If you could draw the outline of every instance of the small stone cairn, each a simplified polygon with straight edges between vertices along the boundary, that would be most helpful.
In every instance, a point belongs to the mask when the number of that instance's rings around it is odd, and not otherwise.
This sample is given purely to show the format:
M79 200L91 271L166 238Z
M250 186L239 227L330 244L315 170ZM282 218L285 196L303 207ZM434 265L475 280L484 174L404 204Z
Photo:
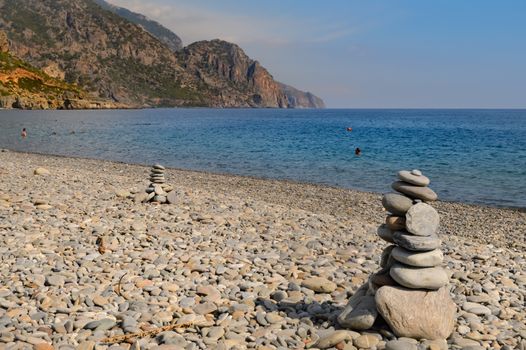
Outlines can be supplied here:
M440 249L441 241L437 234L439 223L439 214L429 203L437 199L436 193L428 187L430 180L418 170L398 172L399 181L395 181L391 188L400 193L388 193L383 196L382 204L389 213L384 224L379 227L377 233L384 240L391 244L383 250L380 261L381 270L370 276L368 282L358 289L338 318L339 323L344 327L356 330L367 330L376 325L381 326L383 319L396 336L418 339L447 339L454 329L456 307L449 294L449 276L445 269L441 267L444 255Z
M166 184L165 171L165 167L159 164L156 164L152 166L150 174L150 184L148 188L146 188L145 192L139 193L136 197L136 201L140 202L167 203L174 203L176 198L175 197L175 191L171 185Z

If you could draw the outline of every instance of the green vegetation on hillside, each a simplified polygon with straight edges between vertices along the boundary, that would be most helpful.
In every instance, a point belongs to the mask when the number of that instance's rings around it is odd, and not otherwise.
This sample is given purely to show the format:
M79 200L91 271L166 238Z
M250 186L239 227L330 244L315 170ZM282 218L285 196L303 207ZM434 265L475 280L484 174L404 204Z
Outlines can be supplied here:
M0 23L10 42L12 54L34 65L23 68L36 75L20 77L18 88L31 93L57 93L61 90L79 93L81 89L100 99L109 100L128 107L159 106L261 107L282 107L293 106L289 101L307 101L311 99L301 98L302 91L295 91L296 97L288 100L284 92L267 70L249 57L237 45L219 40L198 42L180 50L180 39L173 33L158 23L136 13L110 5L101 0L0 0ZM64 77L66 84L61 81L49 81L50 77L34 71L36 66L55 76ZM5 85L1 93L5 95Z

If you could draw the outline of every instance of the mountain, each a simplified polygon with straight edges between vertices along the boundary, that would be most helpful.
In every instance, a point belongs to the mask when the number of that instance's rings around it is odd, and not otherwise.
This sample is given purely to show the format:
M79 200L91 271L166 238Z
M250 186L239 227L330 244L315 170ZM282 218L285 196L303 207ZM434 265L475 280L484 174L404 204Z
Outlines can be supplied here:
M214 90L214 95L218 98L214 104L225 107L273 107L284 108L288 106L287 98L280 87L267 70L257 62L248 57L239 46L222 40L196 42L183 49L179 58L181 64L185 70Z
M206 100L198 90L198 84L185 73L183 68L178 65L176 56L171 50L145 30L123 18L103 9L90 0L0 0L0 29L6 32L11 42L11 51L17 56L42 69L55 65L68 83L74 83L102 98L107 98L133 107L152 106L164 106L206 105Z
M300 104L309 99L289 96L266 69L246 55L237 45L218 40L198 42L174 51L177 45L170 46L162 40L162 36L175 37L151 28L165 28L139 15L128 12L135 20L124 18L123 10L118 11L107 3L100 5L100 0L51 0L0 0L0 31L5 31L11 43L11 53L54 78L61 79L71 85L80 87L90 95L100 99L108 99L118 104L130 107L167 106L254 107L306 107ZM140 17L144 22L136 24Z
M0 31L0 108L46 109L62 109L113 108L120 107L111 102L94 99L81 89L76 86L66 83L62 80L50 77L49 75L42 71L13 56L9 52L9 44L4 33Z
M131 11L127 9L110 4L104 0L93 0L103 8L112 12L132 22L141 26L151 34L172 49L174 52L182 49L182 41L177 35L157 22L149 19L143 15ZM278 105L290 108L326 108L322 99L309 92L304 92L286 84L278 83L279 87L285 95L288 102L279 101ZM188 52L194 50L198 47L201 52L209 50L213 52L214 48L219 46L217 41L204 41L193 44L185 50ZM235 50L241 50L237 45ZM208 43L211 43L210 47L206 47Z
M324 101L320 98L309 92L301 91L291 86L282 83L278 83L281 89L285 94L287 98L289 108L325 108Z
M115 6L103 0L92 0L104 9L114 13L115 14L126 19L131 22L140 26L167 46L174 52L183 48L182 41L179 36L174 33L157 22L149 19L141 14L133 12L125 8Z

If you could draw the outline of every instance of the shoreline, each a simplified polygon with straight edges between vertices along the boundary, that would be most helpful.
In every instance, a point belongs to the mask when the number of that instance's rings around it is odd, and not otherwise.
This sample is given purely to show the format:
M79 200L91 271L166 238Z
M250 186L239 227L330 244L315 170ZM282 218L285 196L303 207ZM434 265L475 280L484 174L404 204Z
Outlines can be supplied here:
M287 180L239 175L166 167L171 178L184 180L179 184L189 188L197 188L214 193L221 188L228 188L228 194L241 198L246 197L291 208L311 211L331 215L344 215L364 222L378 224L382 223L385 211L381 205L381 193L370 192L327 185ZM480 243L490 243L511 248L526 248L526 242L520 243L522 232L526 232L526 208L502 207L438 200L433 205L440 214L442 219L440 233L469 237ZM150 165L84 157L76 157L30 152L15 151L7 149L7 153L19 154L31 157L40 157L46 164L55 159L59 164L61 160L71 163L93 163L94 167L106 164L133 170L137 174L146 173ZM141 180L147 176L136 175L136 179ZM459 226L464 229L458 231Z
M171 169L165 170L165 176L175 195L172 204L135 203L134 194L144 191L148 184L149 166L109 161L8 151L0 153L0 320L0 348L58 349L62 348L107 349L113 343L121 343L119 348L164 349L320 349L363 348L364 338L374 342L380 350L395 336L380 325L363 333L342 329L337 319L347 302L379 267L379 257L388 244L379 238L376 231L385 218L380 195L316 185ZM526 341L526 311L523 306L526 275L525 212L444 202L433 202L441 217L440 238L452 297L457 309L453 334L446 340L414 342L422 349L458 349L474 345L487 349L516 348ZM38 175L33 172L40 167L47 169L48 174ZM471 313L473 304L484 312Z
M284 179L260 176L246 175L242 175L225 172L216 172L204 170L182 168L166 166L167 169L175 171L219 176L244 178L256 181L279 182L286 183L291 185L306 186L310 186L338 190L347 191L371 195L383 195L381 194L394 191L386 185L387 192L377 192L362 190L354 188L339 187L335 185L302 181L289 179ZM0 148L0 153L5 151L14 153L62 158L67 158L83 160L89 160L114 163L116 164L133 165L144 167L150 167L151 165L147 164L114 160L109 159L75 156L34 152L30 152L14 150L7 148ZM451 205L457 205L477 207L491 209L499 209L515 211L526 213L526 207L515 206L494 204L489 204L446 200L442 200L439 195L438 203L443 203Z

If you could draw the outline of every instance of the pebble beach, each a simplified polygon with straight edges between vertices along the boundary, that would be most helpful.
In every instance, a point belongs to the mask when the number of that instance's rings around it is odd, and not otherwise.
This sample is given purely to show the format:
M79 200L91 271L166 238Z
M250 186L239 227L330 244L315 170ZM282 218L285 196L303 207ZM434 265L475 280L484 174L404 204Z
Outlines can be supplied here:
M446 340L417 340L397 337L382 323L367 331L358 332L341 328L337 319L350 298L379 267L381 252L388 244L376 235L377 227L384 222L386 214L379 194L309 184L172 169L164 170L165 182L173 187L171 204L142 203L136 199L148 185L149 166L16 152L5 150L0 152L0 349L326 349L526 349L526 212L521 209L488 207L438 201L433 204L441 219L439 233L450 285L450 294L457 308L453 334Z

